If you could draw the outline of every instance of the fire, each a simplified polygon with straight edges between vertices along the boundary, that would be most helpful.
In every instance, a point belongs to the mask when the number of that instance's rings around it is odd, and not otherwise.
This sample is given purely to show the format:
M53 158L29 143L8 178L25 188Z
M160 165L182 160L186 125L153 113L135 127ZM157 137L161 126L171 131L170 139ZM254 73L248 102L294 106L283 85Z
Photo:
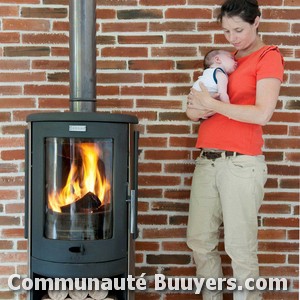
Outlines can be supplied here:
M106 198L106 193L109 193L110 189L110 185L109 183L99 169L98 163L101 152L98 146L93 143L80 143L76 145L78 147L80 155L80 165L75 161L72 162L65 186L59 191L54 191L48 195L48 204L50 209L57 212L61 212L61 207L71 204L82 198L88 193L92 193L98 197L102 204L105 204Z

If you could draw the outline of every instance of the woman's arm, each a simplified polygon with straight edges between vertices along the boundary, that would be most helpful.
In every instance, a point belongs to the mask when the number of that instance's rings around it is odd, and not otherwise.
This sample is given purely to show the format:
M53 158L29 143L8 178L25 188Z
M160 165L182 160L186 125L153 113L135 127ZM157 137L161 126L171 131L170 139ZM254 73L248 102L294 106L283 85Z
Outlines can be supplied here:
M192 108L203 107L209 110L212 110L229 118L237 121L255 124L264 125L270 120L275 109L279 94L281 82L278 78L264 78L257 82L256 102L255 105L242 105L230 104L219 101L212 98L203 84L200 84L202 91L198 92L193 89L192 90L188 97L188 108Z

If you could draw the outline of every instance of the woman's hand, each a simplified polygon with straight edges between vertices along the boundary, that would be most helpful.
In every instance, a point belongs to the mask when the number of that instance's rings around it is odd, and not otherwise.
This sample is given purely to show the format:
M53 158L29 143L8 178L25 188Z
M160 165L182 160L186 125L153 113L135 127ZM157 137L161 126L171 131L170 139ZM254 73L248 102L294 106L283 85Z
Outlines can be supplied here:
M209 110L210 112L211 108L210 106L211 104L213 99L209 93L207 89L203 83L200 83L201 91L198 91L192 88L188 96L187 103L187 107L192 109ZM217 94L213 96L216 98L218 97L218 94Z
M214 114L214 112L204 109L197 109L187 108L186 110L186 114L191 121L197 122L201 119L206 119Z
M201 83L200 84L201 88L203 92L199 92L195 89L191 89L190 93L187 98L187 108L186 113L189 118L193 121L199 121L199 119L206 119L211 116L215 114L215 112L210 109L209 109L202 105L201 100L201 94L204 93L210 97L210 95L207 90L205 86Z

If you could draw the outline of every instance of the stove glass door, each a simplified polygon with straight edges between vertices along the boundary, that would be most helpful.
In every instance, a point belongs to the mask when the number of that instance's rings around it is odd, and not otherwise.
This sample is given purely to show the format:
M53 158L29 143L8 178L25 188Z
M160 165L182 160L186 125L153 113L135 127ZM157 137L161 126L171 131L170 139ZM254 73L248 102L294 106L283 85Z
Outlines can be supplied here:
M113 165L113 139L61 138L46 137L45 140L45 153L46 161L45 172L46 188L45 222L44 235L47 239L68 240L88 240L111 239L113 231L112 175Z

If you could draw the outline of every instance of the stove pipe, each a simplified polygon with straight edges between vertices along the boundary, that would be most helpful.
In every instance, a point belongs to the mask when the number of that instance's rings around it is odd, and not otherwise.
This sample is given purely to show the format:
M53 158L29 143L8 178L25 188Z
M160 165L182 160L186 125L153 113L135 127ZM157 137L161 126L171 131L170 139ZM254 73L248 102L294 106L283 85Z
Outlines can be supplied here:
M69 36L70 60L70 110L73 112L96 112L96 0L70 0L69 5L69 19L70 23Z

